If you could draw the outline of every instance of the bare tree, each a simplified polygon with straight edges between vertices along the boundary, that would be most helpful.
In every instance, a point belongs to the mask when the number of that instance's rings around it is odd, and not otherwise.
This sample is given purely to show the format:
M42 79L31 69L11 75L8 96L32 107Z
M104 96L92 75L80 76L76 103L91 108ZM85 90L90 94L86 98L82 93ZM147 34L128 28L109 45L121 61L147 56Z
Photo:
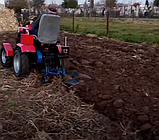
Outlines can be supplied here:
M110 8L117 6L116 5L116 0L106 0L106 6Z
M107 7L111 8L115 6L116 6L116 4L117 0L100 0L99 2L102 4L106 4L107 6Z
M38 12L38 14L40 14L41 8L44 4L45 0L32 0L33 5L34 7Z

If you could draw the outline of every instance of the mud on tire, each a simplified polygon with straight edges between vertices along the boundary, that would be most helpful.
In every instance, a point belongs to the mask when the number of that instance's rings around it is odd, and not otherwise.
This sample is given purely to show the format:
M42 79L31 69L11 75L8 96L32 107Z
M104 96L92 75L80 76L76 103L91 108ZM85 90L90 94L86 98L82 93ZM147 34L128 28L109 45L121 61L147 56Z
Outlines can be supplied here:
M1 63L3 67L11 67L12 65L12 57L8 56L6 56L6 52L4 46L2 46L1 51L1 55L0 53L1 57Z
M13 60L13 67L14 73L16 77L27 77L29 74L29 61L27 53L22 53L20 49L18 50L19 49L15 50Z

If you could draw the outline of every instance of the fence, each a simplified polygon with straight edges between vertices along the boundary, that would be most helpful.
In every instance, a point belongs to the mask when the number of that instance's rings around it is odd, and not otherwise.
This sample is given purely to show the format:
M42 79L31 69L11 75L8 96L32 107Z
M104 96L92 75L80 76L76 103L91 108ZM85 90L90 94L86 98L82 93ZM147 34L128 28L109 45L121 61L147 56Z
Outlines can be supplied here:
M153 45L159 45L159 21L158 19L144 18L146 19L135 18L132 13L132 15L128 17L122 18L116 18L118 14L115 11L112 10L108 11L106 16L101 15L103 16L95 15L91 14L91 16L86 14L82 16L79 16L75 11L71 13L65 13L67 12L59 13L61 17L61 30L65 30L70 32L82 34L94 34L98 36L107 36L107 37L121 40L129 42L140 43L145 43ZM23 14L23 25L29 24L28 23L28 18L31 18L27 14ZM35 19L36 19L38 15L32 13L31 17L35 17ZM17 15L17 17L21 17L19 16Z
M94 34L100 37L103 36L108 36L106 37L122 40L127 42L140 43L144 43L154 45L159 45L159 19L143 18L136 18L132 16L131 18L115 18L113 17L111 12L107 12L107 14L106 18L104 17L88 17L78 17L74 14L73 13L69 14L61 14L61 29L64 30L75 33L82 34Z

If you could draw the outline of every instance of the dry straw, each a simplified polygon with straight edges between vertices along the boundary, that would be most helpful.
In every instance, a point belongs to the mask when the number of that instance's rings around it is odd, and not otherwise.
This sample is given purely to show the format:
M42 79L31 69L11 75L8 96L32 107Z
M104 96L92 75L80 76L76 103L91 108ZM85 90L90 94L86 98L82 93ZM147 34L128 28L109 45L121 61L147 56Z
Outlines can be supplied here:
M0 112L0 125L1 137L6 139L6 140L10 138L18 140L23 140L27 139L32 140L75 140L79 139L86 140L102 140L106 139L108 135L106 131L109 131L110 125L109 126L110 120L94 111L92 105L88 105L82 102L74 93L73 89L70 89L63 84L60 77L54 78L52 82L46 86L41 84L41 74L36 73L32 73L29 77L18 81L10 71L11 70L1 69L0 74L4 73L1 77L0 84L0 92L1 104L3 101L3 108Z
M3 31L8 31L17 30L18 24L18 23L14 15L14 11L13 10L5 9L1 9L0 12L0 32Z

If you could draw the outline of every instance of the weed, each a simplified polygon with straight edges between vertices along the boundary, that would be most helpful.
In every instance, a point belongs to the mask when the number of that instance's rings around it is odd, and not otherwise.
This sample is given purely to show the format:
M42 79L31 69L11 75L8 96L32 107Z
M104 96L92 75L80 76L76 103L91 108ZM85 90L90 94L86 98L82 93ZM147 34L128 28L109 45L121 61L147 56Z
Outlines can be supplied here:
M11 101L9 102L8 103L8 108L14 108L18 106L17 103Z

